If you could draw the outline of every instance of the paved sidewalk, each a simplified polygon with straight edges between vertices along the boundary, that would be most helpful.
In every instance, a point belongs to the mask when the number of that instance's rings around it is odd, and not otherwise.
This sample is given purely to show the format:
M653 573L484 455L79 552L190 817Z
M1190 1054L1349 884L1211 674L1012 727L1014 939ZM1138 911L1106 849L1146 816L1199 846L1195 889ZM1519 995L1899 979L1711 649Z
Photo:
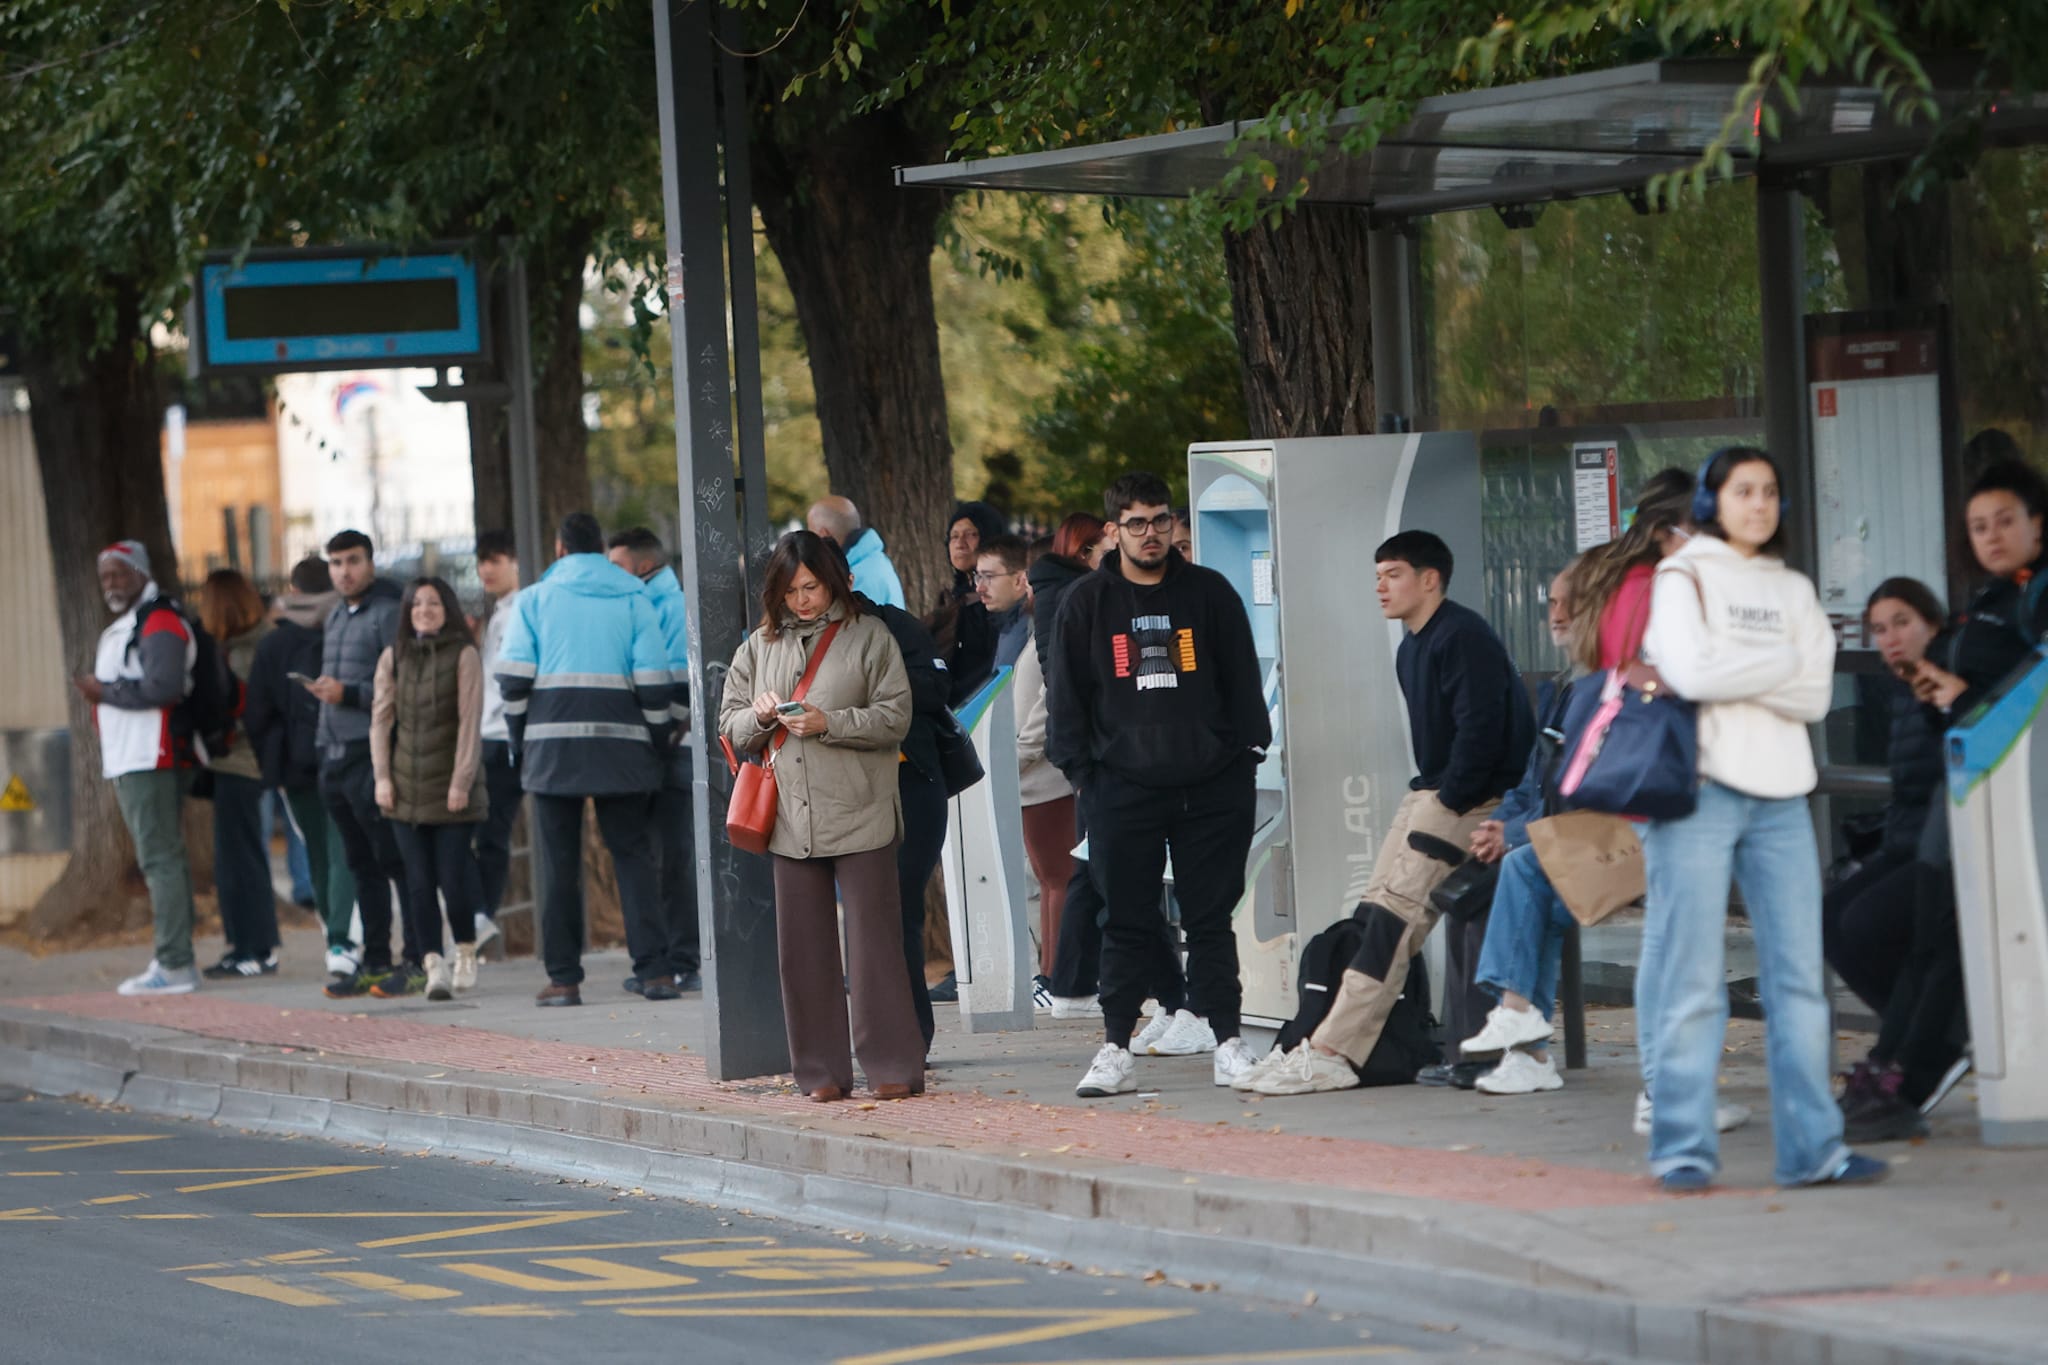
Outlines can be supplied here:
M1557 1303L1560 1331L1604 1302L1659 1306L1661 1315L1636 1314L1629 1348L1670 1359L2041 1359L2048 1290L2048 1153L1980 1148L1967 1086L1948 1104L1930 1141L1878 1150L1897 1164L1893 1181L1872 1190L1782 1192L1770 1187L1767 1120L1727 1137L1725 1189L1707 1198L1667 1199L1648 1181L1628 1122L1636 1078L1627 1011L1594 1013L1591 1067L1548 1096L1500 1098L1408 1087L1256 1102L1211 1084L1207 1057L1141 1061L1141 1095L1080 1102L1070 1088L1097 1041L1091 1026L1044 1019L1029 1033L967 1036L943 1006L931 1094L899 1104L809 1105L783 1078L724 1085L707 1079L700 1057L697 999L653 1005L617 990L628 968L619 954L593 955L583 1010L540 1011L530 1005L539 974L531 963L487 964L477 994L457 1003L328 1001L318 993L318 946L311 935L287 944L287 972L162 1001L126 1001L110 991L135 951L30 959L0 952L0 1048L138 1049L136 1069L184 1068L185 1078L419 1112L485 1117L969 1200L1093 1224L1094 1247L1115 1249L1121 1231L1134 1259L1205 1236L1259 1266L1268 1292L1296 1273L1313 1288L1316 1248L1440 1278L1447 1299L1471 1304L1475 1331L1501 1324L1503 1305ZM1767 1112L1757 1025L1736 1026L1723 1079L1727 1095Z

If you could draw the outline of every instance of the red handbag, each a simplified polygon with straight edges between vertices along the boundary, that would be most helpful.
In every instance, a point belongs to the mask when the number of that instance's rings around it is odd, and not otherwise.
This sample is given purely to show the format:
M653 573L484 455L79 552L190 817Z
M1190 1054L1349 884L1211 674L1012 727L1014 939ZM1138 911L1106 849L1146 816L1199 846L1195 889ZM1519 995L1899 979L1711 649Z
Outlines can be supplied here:
M775 825L779 795L774 767L775 759L790 732L780 727L761 762L741 762L725 735L719 738L734 780L726 821L727 838L734 847L756 854L766 854ZM789 700L803 701L842 623L833 621L824 632Z

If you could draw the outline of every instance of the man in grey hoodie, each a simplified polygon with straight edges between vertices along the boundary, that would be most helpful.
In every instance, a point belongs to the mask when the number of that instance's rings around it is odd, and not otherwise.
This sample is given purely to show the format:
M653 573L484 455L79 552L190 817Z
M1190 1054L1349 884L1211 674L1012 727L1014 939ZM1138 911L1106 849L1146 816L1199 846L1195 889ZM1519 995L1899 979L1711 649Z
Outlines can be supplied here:
M344 530L329 540L326 548L333 585L341 597L325 623L322 674L308 688L322 703L318 732L321 793L336 826L354 879L363 932L362 958L352 971L331 973L325 993L334 999L365 995L391 975L392 886L396 884L402 913L409 893L398 843L375 801L369 734L374 674L379 657L396 636L401 595L397 585L376 577L371 538L357 530ZM420 960L414 944L408 941L403 955L409 963ZM411 915L400 914L410 940Z

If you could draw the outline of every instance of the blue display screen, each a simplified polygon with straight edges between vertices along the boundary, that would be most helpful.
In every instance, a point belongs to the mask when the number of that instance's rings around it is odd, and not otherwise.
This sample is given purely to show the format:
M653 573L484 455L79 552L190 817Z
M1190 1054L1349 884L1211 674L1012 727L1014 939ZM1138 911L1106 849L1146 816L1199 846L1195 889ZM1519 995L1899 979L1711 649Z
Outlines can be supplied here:
M476 264L460 255L442 254L395 258L320 256L204 265L200 277L204 353L207 366L285 370L297 365L312 366L458 363L483 354Z

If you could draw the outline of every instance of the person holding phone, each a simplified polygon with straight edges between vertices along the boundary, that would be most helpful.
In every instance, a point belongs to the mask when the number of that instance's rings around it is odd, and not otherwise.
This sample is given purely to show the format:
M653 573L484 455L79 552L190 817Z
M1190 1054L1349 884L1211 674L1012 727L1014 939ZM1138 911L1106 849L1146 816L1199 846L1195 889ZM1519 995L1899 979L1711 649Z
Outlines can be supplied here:
M414 920L405 942L419 945L421 955L374 985L371 993L383 999L424 991L429 1000L443 1001L476 983L474 877L470 861L473 827L486 816L487 796L481 769L482 662L453 588L441 578L418 578L406 588L396 639L379 657L375 675L370 737L377 804L389 820L399 845L411 891L406 905ZM456 945L453 964L443 955L442 898Z
M853 1052L876 1098L900 1099L923 1091L925 1046L905 970L896 852L903 830L897 768L899 749L910 729L913 697L903 655L890 631L855 595L844 559L816 534L804 529L783 536L765 566L761 624L738 646L726 678L718 720L720 736L732 750L774 763L778 804L769 846L773 866L782 1002L796 1083L813 1101L841 1101L853 1090ZM839 906L843 901L846 961L840 955Z

